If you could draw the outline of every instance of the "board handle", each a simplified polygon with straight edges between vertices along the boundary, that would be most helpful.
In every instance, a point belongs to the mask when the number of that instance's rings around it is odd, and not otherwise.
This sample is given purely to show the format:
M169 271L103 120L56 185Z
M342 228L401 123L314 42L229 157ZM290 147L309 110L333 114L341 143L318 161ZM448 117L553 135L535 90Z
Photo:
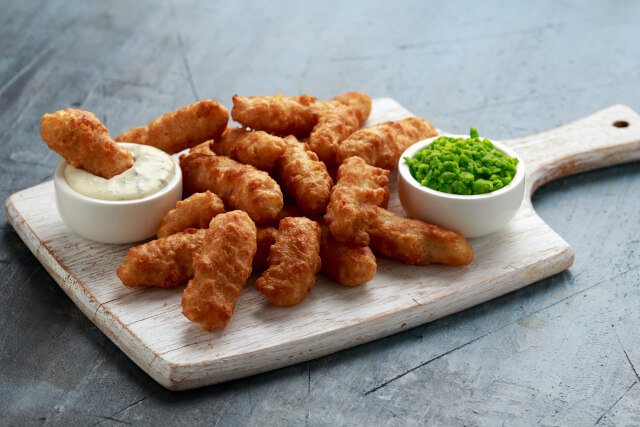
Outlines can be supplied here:
M552 130L527 137L504 141L503 142L515 150L525 163L527 169L525 194L530 197L537 188L553 180L573 174L604 167L640 160L640 116L628 107L623 105L615 105L592 115Z

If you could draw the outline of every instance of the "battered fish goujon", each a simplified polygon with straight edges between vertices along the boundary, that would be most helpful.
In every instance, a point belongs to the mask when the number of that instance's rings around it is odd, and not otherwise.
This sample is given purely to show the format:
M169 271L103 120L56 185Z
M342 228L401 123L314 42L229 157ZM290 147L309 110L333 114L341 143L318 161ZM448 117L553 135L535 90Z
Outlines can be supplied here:
M285 140L288 148L278 161L277 167L283 188L295 199L301 211L307 214L319 214L324 213L330 197L333 182L327 171L325 164L319 160L315 153L310 150L308 145L300 142L293 136L287 136Z
M389 171L367 165L365 161L358 157L352 157L345 161L338 170L338 179L336 184L333 188L325 219L326 223L335 239L342 242L363 246L369 246L369 237L368 230L376 218L377 212L373 207L385 207L389 199L390 195L387 187Z
M194 275L193 264L193 256L203 243L207 229L188 229L184 231L139 245L128 250L125 260L116 272L123 284L129 287L160 287L165 288L177 286L189 280Z
M428 224L418 220L400 217L393 213L381 208L376 207L378 214L375 221L371 226L369 230L371 248L383 255L400 260L408 264L425 266L434 263L438 263L456 266L468 265L473 259L473 249L463 235L436 225Z
M346 159L353 156L361 157L370 165L393 171L397 166L401 153L411 145L421 140L438 135L434 127L424 119L413 117L394 122L388 122L356 131L343 141L337 149L337 161L339 165Z
M250 165L245 165L223 156L214 156L195 153L180 157L180 165L182 170L184 191L187 194L209 190L218 195L229 207L245 211L258 224L271 223L276 220L283 206L283 196L279 186L266 172L258 170Z
M248 131L244 129L235 127L228 127L219 139L214 142L213 146L213 150L216 154L227 156L242 163L251 165L259 169L267 171L271 170L280 156L285 152L286 144L282 138L271 135L263 131Z
M195 255L194 260L195 275L189 282L182 297L183 314L190 320L198 323L207 331L225 326L231 318L237 300L245 283L252 271L251 265L256 251L256 228L253 222L245 212L239 211L234 211L219 215L212 220L201 247Z
M183 231L188 228L207 228L212 218L225 211L223 201L216 195L208 191L200 193L195 193L189 197L176 203L176 208L167 213L163 219L161 224L156 234L160 238Z
M292 135L308 135L317 122L317 114L309 106L316 101L315 97L304 95L287 98L280 94L272 96L260 96L247 98L239 95L233 95L232 118L239 123L254 130L260 130L281 136Z
M120 142L129 142L154 146L168 153L173 154L211 139L218 138L226 128L229 117L228 110L214 100L207 99L185 106L177 110L169 112L151 121L148 125L134 128L127 131L115 139Z
M311 133L309 140L309 146L329 168L336 168L336 154L340 143L359 128L359 122L355 112L351 107L340 102L333 100L331 101L319 101L311 106L318 114L318 122Z
M132 154L111 139L106 128L92 112L76 109L57 110L54 114L44 114L41 120L41 137L48 147L60 155L72 166L83 169L92 174L108 179L123 172L133 166L134 162Z
M266 295L272 304L280 306L292 306L302 302L315 284L316 274L321 268L320 250L321 238L321 230L317 223L307 218L301 217L287 217L280 221L276 242L271 247L269 259L269 267L255 283L256 289Z

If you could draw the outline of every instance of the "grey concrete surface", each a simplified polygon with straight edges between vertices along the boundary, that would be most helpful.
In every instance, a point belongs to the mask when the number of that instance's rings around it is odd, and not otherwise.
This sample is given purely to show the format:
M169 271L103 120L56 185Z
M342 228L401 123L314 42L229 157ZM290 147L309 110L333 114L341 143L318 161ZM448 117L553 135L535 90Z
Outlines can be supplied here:
M441 128L460 133L472 126L499 140L544 131L619 102L640 112L640 3L632 1L483 2L333 1L320 2L72 1L4 1L0 1L0 191L3 200L12 193L50 179L59 158L39 140L40 115L71 106L95 111L114 134L192 101L211 96L230 108L232 94L308 93L324 98L355 88L376 97L389 96ZM157 385L84 317L25 247L2 213L0 228L0 425L412 425L640 425L640 164L632 163L566 178L539 189L533 202L540 215L575 248L576 262L568 271L493 301L400 334L293 367L188 392L172 393Z

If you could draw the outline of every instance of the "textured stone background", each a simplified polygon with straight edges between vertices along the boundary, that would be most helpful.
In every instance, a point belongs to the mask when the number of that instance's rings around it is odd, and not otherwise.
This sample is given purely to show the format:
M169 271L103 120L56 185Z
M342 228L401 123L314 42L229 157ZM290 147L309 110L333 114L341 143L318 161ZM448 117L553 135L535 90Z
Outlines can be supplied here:
M552 128L619 102L640 112L640 3L632 1L487 2L301 2L1 1L0 21L0 194L5 200L11 193L50 179L59 157L46 149L39 136L40 115L71 105L96 112L114 134L199 98L214 97L230 108L232 94L311 93L323 99L353 88L377 97L388 95L445 130L461 133L473 125L497 140L523 136ZM575 248L576 262L568 271L501 298L404 333L289 368L189 392L171 393L156 384L86 319L28 251L2 214L0 229L0 424L114 425L118 424L321 425L398 425L425 423L460 425L640 425L640 166L638 162L570 177L545 186L536 193L533 204L544 219Z

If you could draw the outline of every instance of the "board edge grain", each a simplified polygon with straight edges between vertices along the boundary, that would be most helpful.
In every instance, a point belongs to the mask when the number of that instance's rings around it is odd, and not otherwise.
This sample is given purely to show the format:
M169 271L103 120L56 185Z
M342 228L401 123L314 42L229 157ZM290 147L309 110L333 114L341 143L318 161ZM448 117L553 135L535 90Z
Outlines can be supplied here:
M10 223L18 235L59 286L81 312L93 323L122 351L139 367L156 381L168 389L171 384L168 382L170 369L169 364L150 349L104 307L104 303L99 303L48 250L46 243L40 240L16 207L13 199L30 190L49 185L53 188L53 181L48 181L10 195L5 202L5 212Z

